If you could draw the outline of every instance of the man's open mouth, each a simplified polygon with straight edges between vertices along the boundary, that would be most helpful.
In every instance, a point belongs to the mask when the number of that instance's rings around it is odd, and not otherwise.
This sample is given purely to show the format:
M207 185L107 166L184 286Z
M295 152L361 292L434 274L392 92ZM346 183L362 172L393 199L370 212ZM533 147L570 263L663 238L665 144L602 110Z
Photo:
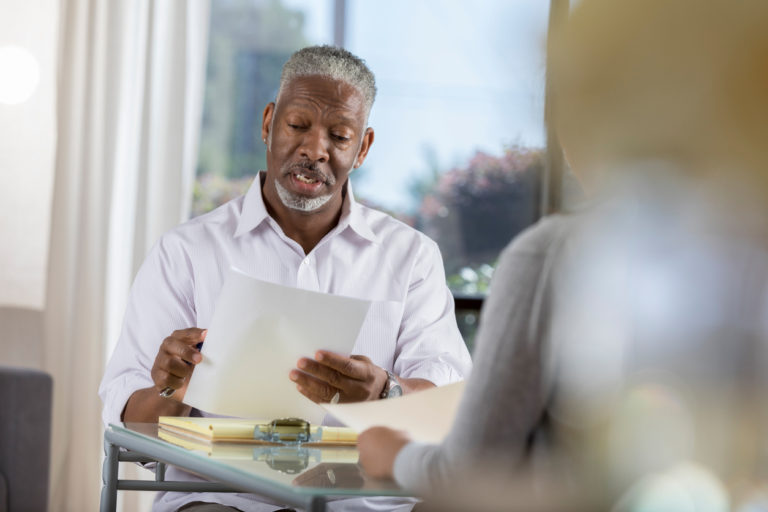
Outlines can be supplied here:
M316 169L309 168L302 166L295 166L290 169L288 176L292 184L291 188L294 192L302 195L313 196L321 193L325 190L326 186L330 184L323 172Z
M303 174L294 172L293 175L298 181L309 184L314 184L321 180L318 179L313 177L307 176Z

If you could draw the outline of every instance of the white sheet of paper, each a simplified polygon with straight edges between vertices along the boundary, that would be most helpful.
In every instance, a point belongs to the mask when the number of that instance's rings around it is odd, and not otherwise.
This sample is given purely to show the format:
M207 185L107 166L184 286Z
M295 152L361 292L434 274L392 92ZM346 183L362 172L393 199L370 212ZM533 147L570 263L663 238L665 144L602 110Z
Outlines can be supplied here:
M457 412L460 400L465 386L465 381L450 384L389 399L339 404L322 404L323 408L344 424L354 429L359 433L373 426L384 426L408 432L414 440L429 443L440 443L449 432Z
M261 281L231 268L219 297L202 349L203 361L196 366L184 399L185 403L207 412L228 416L270 418L299 417L314 423L320 423L325 413L323 409L299 393L288 375L301 357L313 357L316 350L323 349L350 355L370 305L367 301L298 289Z

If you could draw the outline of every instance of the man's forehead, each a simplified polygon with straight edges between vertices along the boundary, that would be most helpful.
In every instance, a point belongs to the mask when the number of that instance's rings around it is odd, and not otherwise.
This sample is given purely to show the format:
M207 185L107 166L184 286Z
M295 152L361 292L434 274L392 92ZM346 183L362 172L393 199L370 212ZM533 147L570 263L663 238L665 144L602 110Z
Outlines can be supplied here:
M365 101L362 92L348 82L321 75L307 75L293 78L284 86L277 100L278 105L291 103L297 105L305 104L309 106L319 103L327 104L333 107L352 112L361 111L364 115Z

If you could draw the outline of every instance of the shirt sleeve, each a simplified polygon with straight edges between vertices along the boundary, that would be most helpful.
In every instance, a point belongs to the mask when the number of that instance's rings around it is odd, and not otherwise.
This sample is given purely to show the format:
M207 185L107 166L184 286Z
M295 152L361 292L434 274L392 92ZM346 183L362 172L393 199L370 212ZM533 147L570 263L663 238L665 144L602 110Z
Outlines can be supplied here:
M482 311L480 327L477 337L473 373L469 380L454 424L446 440L440 445L412 443L403 448L395 459L394 477L402 487L426 494L432 493L472 468L489 467L497 459L503 467L512 468L524 458L528 439L541 418L547 393L542 382L543 361L541 340L547 338L542 329L546 295L549 260L527 236L523 235L503 252L492 282L490 294Z
M161 342L175 330L195 326L196 318L193 299L194 287L192 267L185 250L177 237L171 232L163 236L151 250L136 276L129 295L121 333L113 353L107 365L99 390L103 405L102 419L105 424L120 422L123 410L130 396L136 391L153 385L150 373Z
M419 255L413 268L407 293L398 338L393 371L399 376L405 378L419 378L428 380L439 386L462 380L469 376L472 364L469 353L458 329L456 321L453 297L446 285L443 263L438 247L433 241L425 237L418 248Z

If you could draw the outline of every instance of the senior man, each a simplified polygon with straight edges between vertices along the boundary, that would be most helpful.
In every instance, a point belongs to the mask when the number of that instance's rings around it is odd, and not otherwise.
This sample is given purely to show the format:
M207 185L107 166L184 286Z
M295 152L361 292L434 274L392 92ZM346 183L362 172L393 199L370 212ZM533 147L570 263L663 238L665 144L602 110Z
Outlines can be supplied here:
M262 280L304 289L371 300L372 305L350 357L321 350L302 359L284 378L294 380L299 391L315 402L327 402L338 393L341 402L378 399L400 391L407 393L463 379L470 369L470 358L456 326L452 296L446 287L441 257L434 241L383 213L364 207L354 200L348 176L363 163L374 140L374 130L366 125L376 92L374 76L363 61L343 49L324 46L299 49L284 66L277 98L264 109L261 136L267 148L267 170L259 173L248 192L211 212L180 225L163 236L148 255L133 284L121 335L100 387L105 423L121 421L156 422L160 415L207 414L184 404L184 395L195 365L203 359L196 347L204 338L227 267L234 266ZM159 493L153 510L278 510L281 504L271 504L254 495L177 493ZM344 509L411 509L408 501L344 500ZM195 478L176 469L169 470L169 479Z

